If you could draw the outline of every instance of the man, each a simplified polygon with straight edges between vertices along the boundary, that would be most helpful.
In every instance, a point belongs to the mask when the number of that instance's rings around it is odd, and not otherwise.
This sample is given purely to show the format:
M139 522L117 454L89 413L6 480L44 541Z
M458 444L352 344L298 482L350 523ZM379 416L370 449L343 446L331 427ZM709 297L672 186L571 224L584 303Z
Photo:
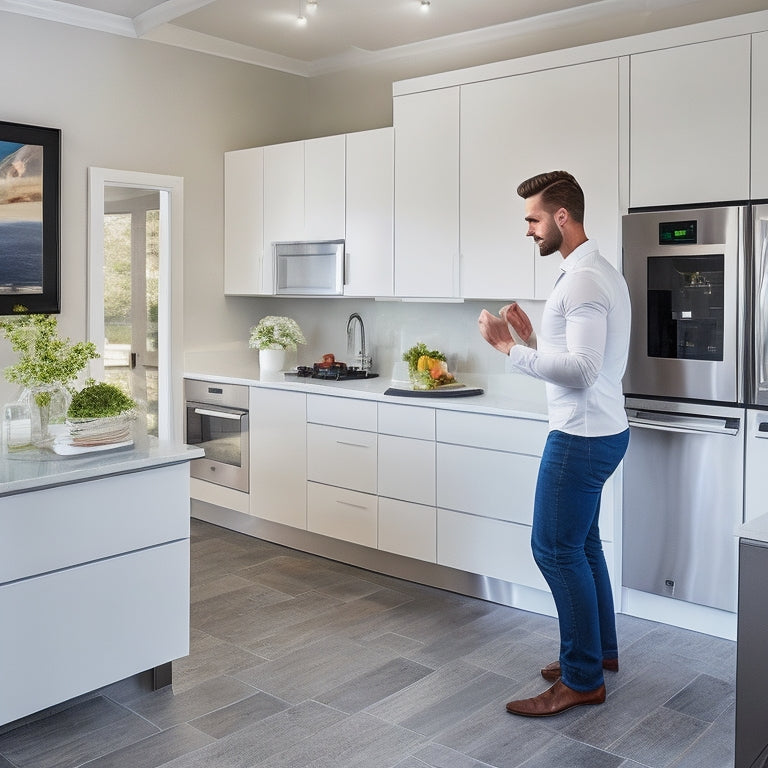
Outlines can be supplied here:
M516 190L524 200L528 234L537 243L541 256L561 252L561 272L543 311L540 335L537 341L528 316L515 302L503 308L497 317L483 310L478 320L481 334L489 344L508 356L511 369L546 381L550 429L538 473L531 541L534 558L550 588L557 608L560 631L560 657L540 670L543 677L555 684L539 696L506 704L509 713L533 717L554 715L578 705L600 704L605 701L604 669L618 671L618 652L612 591L597 527L602 487L624 457L629 439L621 382L626 364L630 329L630 302L624 278L598 252L596 244L586 237L583 224L584 195L577 181L566 171L554 171L525 180Z

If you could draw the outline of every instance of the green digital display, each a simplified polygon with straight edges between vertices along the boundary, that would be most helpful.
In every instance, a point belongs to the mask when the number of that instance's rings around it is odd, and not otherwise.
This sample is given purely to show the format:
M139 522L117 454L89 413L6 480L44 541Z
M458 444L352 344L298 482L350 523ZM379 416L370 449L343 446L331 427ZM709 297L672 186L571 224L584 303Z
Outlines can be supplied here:
M690 220L688 221L664 222L659 222L659 245L692 244L697 243L697 220Z

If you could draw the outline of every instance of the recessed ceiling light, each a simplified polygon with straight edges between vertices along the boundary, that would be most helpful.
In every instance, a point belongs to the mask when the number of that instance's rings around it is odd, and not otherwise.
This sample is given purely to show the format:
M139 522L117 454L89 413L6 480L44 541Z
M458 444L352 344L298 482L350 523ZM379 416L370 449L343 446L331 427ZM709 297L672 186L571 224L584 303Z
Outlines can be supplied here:
M307 0L306 4L306 8L308 12L314 13L317 9L318 5L318 0Z

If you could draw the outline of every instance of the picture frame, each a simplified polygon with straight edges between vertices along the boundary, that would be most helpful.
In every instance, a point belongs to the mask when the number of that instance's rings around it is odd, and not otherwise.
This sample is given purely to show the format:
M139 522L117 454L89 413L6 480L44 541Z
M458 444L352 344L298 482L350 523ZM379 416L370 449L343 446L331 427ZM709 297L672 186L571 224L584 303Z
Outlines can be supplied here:
M60 192L61 130L57 129L0 121L0 316L21 313L60 313Z

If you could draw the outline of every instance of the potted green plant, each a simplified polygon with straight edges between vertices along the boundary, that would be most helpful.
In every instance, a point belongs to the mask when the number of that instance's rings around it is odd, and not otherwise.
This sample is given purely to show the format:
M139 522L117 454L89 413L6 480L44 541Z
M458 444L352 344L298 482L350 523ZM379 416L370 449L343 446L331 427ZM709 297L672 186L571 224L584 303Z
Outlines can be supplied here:
M32 425L32 442L37 445L45 445L53 441L48 427L52 423L63 423L75 380L90 360L99 357L95 344L87 342L72 343L69 338L59 336L57 318L48 314L20 314L0 322L0 328L14 351L19 353L20 357L16 363L5 368L4 373L6 380L24 387L20 399L28 403Z
M283 368L285 356L285 350L290 349L296 350L298 344L306 344L306 340L297 322L291 318L283 316L264 316L255 327L254 325L250 330L249 347L259 349L260 371L278 371Z
M67 423L69 427L71 442L73 446L88 446L107 445L128 441L130 437L131 424L136 419L136 402L116 385L89 379L81 390L73 395L67 413Z

